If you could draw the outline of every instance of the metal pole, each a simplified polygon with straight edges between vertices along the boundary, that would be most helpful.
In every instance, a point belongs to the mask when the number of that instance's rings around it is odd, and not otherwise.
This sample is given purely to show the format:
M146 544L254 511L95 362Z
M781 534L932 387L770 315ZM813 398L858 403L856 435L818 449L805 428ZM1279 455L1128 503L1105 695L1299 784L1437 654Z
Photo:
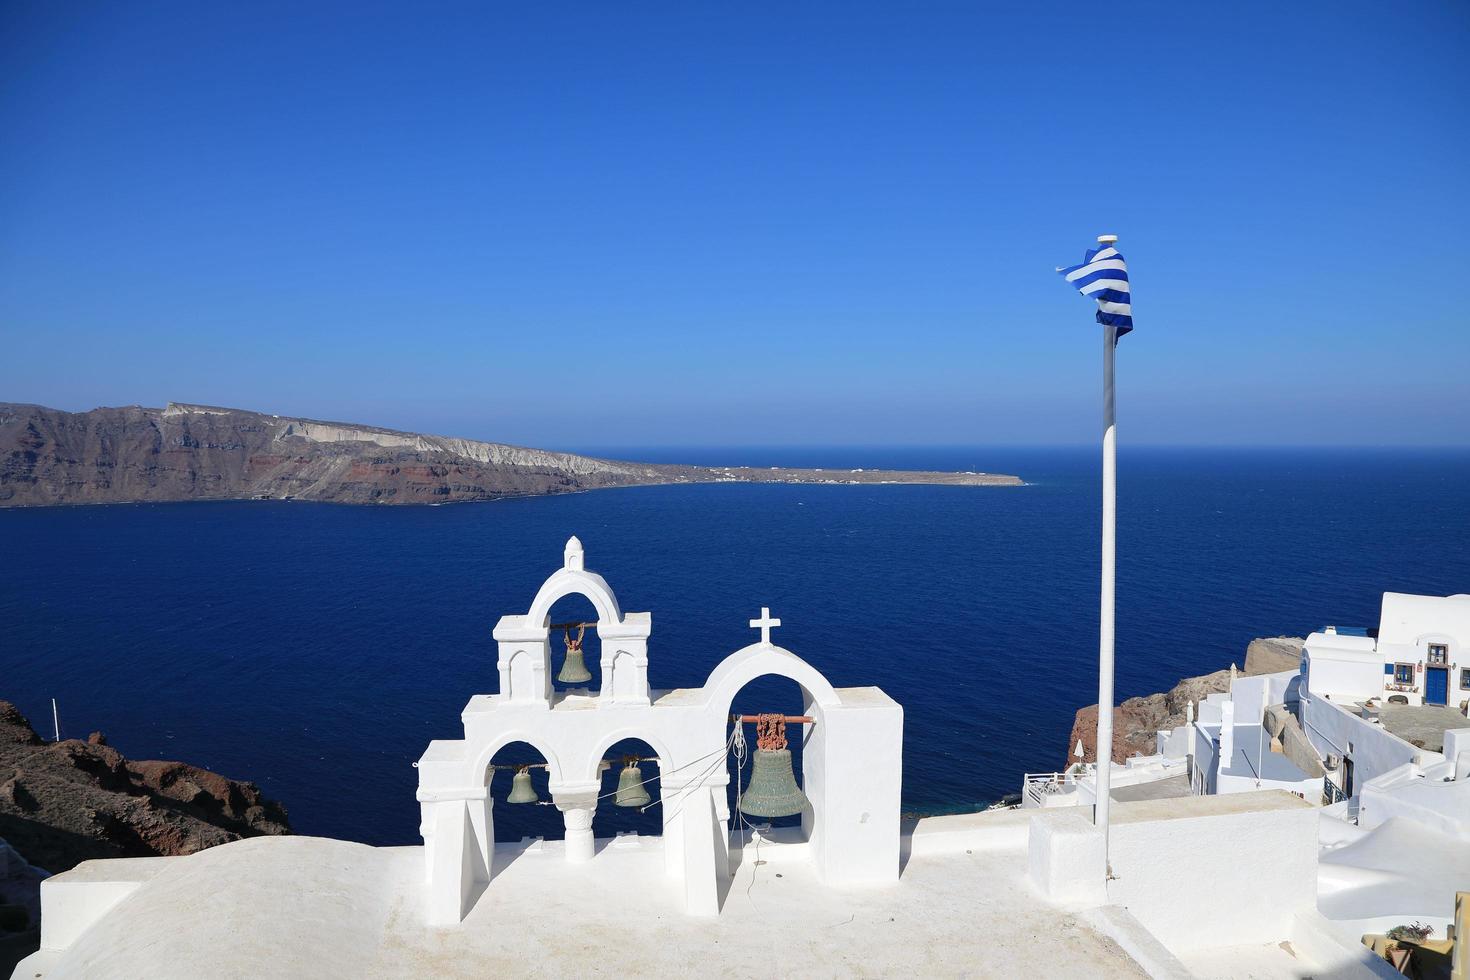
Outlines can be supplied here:
M56 742L60 742L59 727L59 717L57 709L57 704L55 698L52 698L53 716L53 722Z
M1116 430L1114 408L1114 368L1117 327L1104 326L1103 389L1103 495L1101 563L1098 721L1097 726L1095 825L1101 828L1104 846L1105 882L1110 875L1108 844L1110 801L1110 774L1113 734L1116 474ZM1116 236L1099 236L1099 243L1106 246L1116 242Z

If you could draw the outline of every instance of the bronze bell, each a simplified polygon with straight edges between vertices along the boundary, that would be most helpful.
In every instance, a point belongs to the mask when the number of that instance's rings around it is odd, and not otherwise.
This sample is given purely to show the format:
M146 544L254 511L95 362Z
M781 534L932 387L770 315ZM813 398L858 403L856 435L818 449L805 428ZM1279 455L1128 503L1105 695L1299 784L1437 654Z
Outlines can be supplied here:
M641 769L635 760L629 759L620 776L614 799L615 805L619 807L644 807L652 801L644 783Z
M743 814L760 817L781 817L802 813L808 800L795 781L790 749L768 750L757 748L753 755L753 768L749 783L742 795L739 808Z
M566 654L563 665L557 677L558 681L564 683L582 683L590 680L592 676L586 667L582 647L585 626L578 625L577 637L573 640L569 627L565 632Z
M752 757L752 776L740 799L739 810L749 816L764 817L783 817L801 813L807 805L807 799L795 780L790 750L786 746L784 717L779 715L762 715L757 722L758 746Z
M532 785L528 767L521 767L513 776L512 787L507 799L507 803L539 803L539 797Z

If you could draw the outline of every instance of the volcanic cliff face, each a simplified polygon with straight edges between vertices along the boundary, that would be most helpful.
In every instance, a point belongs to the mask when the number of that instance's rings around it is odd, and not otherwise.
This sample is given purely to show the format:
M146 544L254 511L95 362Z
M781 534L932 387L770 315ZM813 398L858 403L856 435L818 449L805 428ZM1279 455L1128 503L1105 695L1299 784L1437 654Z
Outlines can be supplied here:
M54 874L94 858L180 855L250 836L290 833L287 815L282 805L263 797L257 786L180 762L127 760L97 732L87 739L45 743L14 705L0 700L0 836L32 863Z
M123 407L72 413L37 406L0 403L0 506L224 499L295 499L364 504L444 503L650 484L722 482L913 483L978 486L1022 484L1015 476L983 473L937 473L866 470L832 471L782 468L716 467L631 463L469 440L197 405L170 404L165 408Z
M1212 693L1223 693L1229 690L1230 671L1226 669L1200 676L1182 679L1167 692L1127 699L1115 708L1112 753L1113 761L1120 763L1135 755L1153 755L1157 750L1157 731L1181 727L1185 722L1186 705L1190 702L1199 703ZM1292 637L1257 638L1248 645L1242 676L1272 673L1298 668L1304 639ZM1075 749L1080 740L1083 748L1083 762L1094 762L1097 757L1096 733L1098 706L1094 704L1077 710L1066 754L1066 766L1076 762Z
M0 404L0 505L252 498L292 498L357 503L473 500L660 481L660 469L500 445L201 406L171 404L163 409L125 407L70 413L34 406Z

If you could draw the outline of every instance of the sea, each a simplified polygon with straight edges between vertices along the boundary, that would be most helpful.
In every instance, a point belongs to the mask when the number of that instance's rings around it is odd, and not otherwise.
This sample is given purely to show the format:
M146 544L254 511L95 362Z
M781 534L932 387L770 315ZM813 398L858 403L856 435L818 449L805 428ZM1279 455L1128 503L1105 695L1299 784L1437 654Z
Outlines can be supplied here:
M699 686L722 657L757 638L748 623L766 605L781 622L773 637L841 686L878 685L904 706L903 809L917 815L976 810L1018 790L1024 774L1064 768L1075 710L1096 701L1101 466L1096 448L779 448L627 449L598 455L715 465L981 470L1021 475L1024 487L727 484L647 487L435 507L367 507L295 502L209 502L0 510L0 691L50 737L54 697L63 738L101 731L129 758L179 759L254 783L287 807L295 831L391 846L418 842L415 762L430 740L460 737L459 715L470 695L496 691L496 652L490 632L500 615L523 612L575 533L627 611L651 611L650 680L655 688ZM1470 450L1384 449L1124 449L1120 450L1118 493L1117 697L1165 691L1179 679L1239 664L1252 637L1305 634L1326 624L1376 626L1382 592L1470 593ZM497 837L560 836L560 816L552 806L496 805ZM740 692L737 711L799 711L802 699L794 683L764 679ZM659 832L656 779L649 808L600 807L595 830ZM590 604L571 596L553 610L554 619L594 618ZM504 749L495 762L512 767L540 759L520 745ZM496 771L491 790L503 801L512 773ZM652 754L638 742L608 753ZM545 774L532 773L543 802ZM611 793L621 764L604 777Z

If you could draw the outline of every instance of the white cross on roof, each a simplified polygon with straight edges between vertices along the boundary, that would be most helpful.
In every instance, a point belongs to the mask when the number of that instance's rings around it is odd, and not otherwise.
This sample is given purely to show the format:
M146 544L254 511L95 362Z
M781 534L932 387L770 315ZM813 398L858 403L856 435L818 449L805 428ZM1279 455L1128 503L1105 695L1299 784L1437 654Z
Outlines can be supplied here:
M781 626L781 620L772 618L768 607L762 607L761 618L750 620L749 627L761 629L761 642L766 645L771 645L770 632L771 628Z

